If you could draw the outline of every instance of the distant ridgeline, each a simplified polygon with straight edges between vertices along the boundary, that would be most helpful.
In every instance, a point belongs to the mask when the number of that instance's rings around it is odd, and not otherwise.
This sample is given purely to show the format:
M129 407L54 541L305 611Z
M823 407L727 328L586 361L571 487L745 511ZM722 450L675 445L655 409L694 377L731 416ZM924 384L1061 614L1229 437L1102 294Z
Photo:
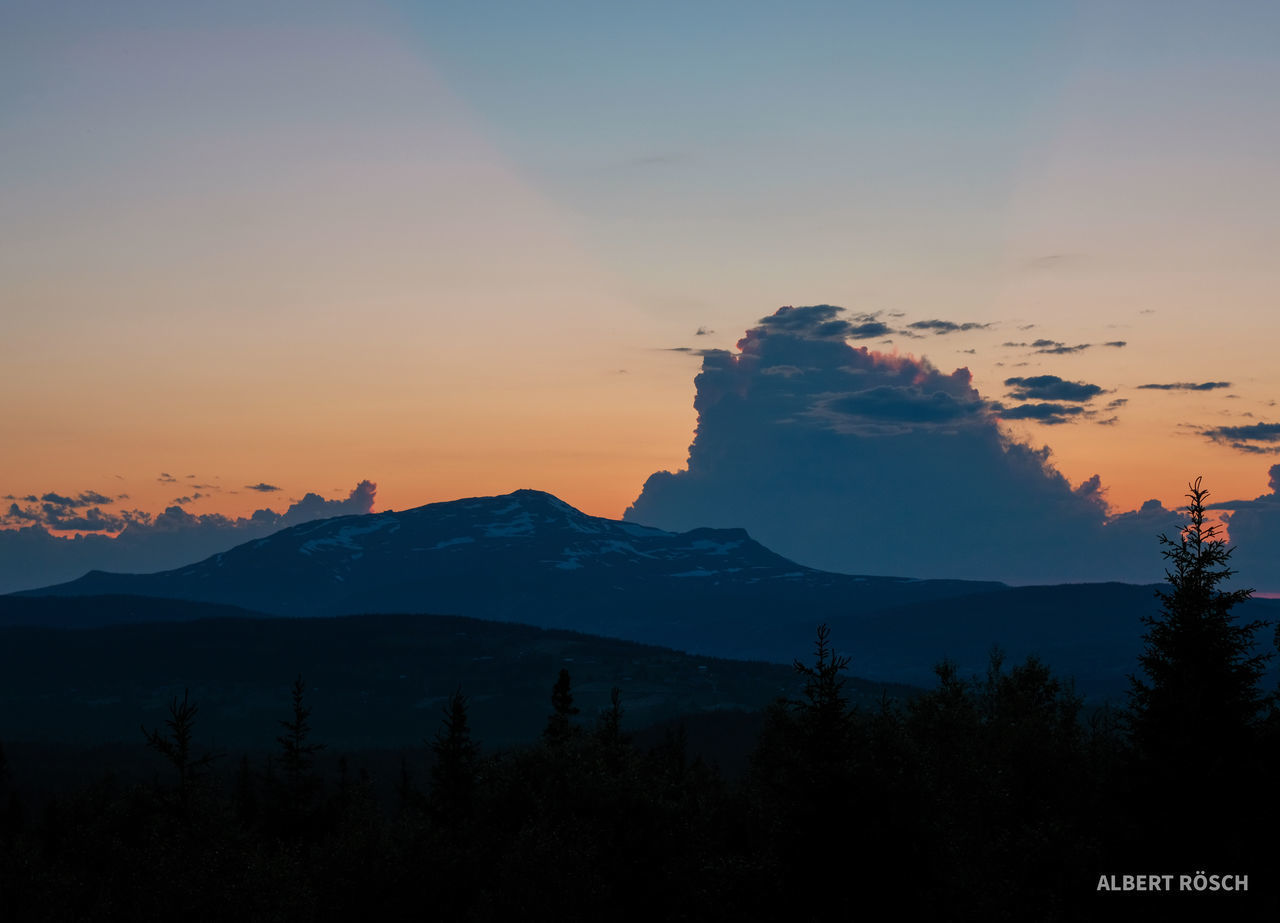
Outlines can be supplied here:
M849 575L813 570L778 556L737 529L700 529L676 534L631 523L588 516L543 491L521 490L507 495L439 503L408 510L314 521L247 543L187 567L150 575L93 572L75 581L17 596L155 596L284 616L327 616L364 613L449 613L615 637L710 656L785 662L805 647L816 623L829 623L857 675L881 681L930 685L935 664L947 657L965 674L984 671L991 646L1000 645L1013 661L1036 653L1093 700L1123 694L1140 648L1141 616L1156 611L1154 588L1120 584L1075 584L1052 587L1010 587L1000 583ZM61 625L214 616L219 610L163 609L132 603L109 614L60 612ZM43 617L16 609L18 599L1 597L0 624L40 623ZM1251 616L1274 620L1280 601L1256 600L1246 604Z

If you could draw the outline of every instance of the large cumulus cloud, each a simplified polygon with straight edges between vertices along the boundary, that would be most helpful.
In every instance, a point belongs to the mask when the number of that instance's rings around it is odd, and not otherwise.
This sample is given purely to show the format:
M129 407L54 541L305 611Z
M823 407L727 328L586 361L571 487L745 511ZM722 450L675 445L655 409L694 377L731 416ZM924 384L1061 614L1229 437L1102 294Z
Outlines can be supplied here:
M51 493L23 507L14 502L0 520L20 528L0 529L0 594L73 580L93 569L135 573L146 573L179 567L290 526L315 519L372 512L377 485L365 479L343 499L329 500L310 492L281 513L265 507L246 517L232 518L218 514L192 514L178 503L153 516L136 510L111 512L79 502L109 499L87 491L75 500ZM87 534L64 537L52 534L50 530L76 529ZM102 534L120 530L117 536Z
M999 405L987 402L974 388L967 368L944 373L922 358L884 354L849 344L849 327L835 306L786 307L763 319L738 342L738 352L706 351L696 385L697 428L685 471L652 474L625 519L670 529L741 526L772 549L808 565L854 573L999 579L1020 583L1112 579L1156 582L1163 578L1156 533L1177 528L1177 518L1155 502L1111 525L1097 477L1075 488L1049 463L1048 452L1013 441L999 427Z
M1269 468L1269 492L1248 500L1231 500L1209 503L1209 509L1230 510L1223 515L1234 551L1231 566L1237 571L1239 582L1266 593L1280 593L1280 525L1280 463Z

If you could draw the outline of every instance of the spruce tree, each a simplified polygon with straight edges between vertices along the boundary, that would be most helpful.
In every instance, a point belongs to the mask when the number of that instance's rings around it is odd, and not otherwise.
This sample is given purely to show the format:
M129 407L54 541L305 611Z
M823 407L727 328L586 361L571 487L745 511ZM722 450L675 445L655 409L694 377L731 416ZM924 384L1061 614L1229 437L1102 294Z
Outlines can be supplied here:
M296 821L308 806L311 794L318 781L310 772L316 754L325 748L324 744L309 743L310 728L309 719L312 709L304 704L305 683L299 673L292 687L292 719L278 721L287 733L276 737L282 749L280 761L285 775L289 807Z
M573 705L570 675L568 669L562 668L553 687L551 698L553 711L544 730L544 739L550 744L560 744L566 741L573 735L574 729L571 718L581 711Z
M167 737L157 729L149 730L143 725L142 730L148 747L162 754L174 768L177 774L177 804L179 812L184 819L188 818L194 789L203 774L222 753L206 753L196 758L192 752L192 738L197 706L189 701L189 690L184 689L183 701L179 703L176 696L172 698L169 707L169 718L165 720L170 732Z
M445 705L441 728L430 745L435 758L431 770L431 798L436 814L449 822L456 822L470 812L479 758L479 746L472 738L468 723L467 700L459 687Z
M797 659L793 661L793 668L804 680L804 701L798 704L804 711L825 721L845 718L848 710L848 703L842 692L845 680L841 673L848 666L850 658L836 655L830 644L830 629L825 623L818 626L815 644L814 666L810 666Z
M1208 495L1199 478L1188 487L1187 523L1177 540L1161 534L1169 589L1156 592L1162 606L1159 616L1143 616L1145 649L1139 659L1144 677L1131 676L1131 730L1142 757L1169 768L1200 772L1212 766L1225 769L1239 759L1251 743L1268 698L1258 688L1268 655L1254 653L1254 633L1264 624L1259 621L1241 622L1234 617L1231 609L1253 596L1250 589L1225 590L1223 586L1235 573L1228 564L1233 550L1220 537L1219 525L1206 523L1205 501Z

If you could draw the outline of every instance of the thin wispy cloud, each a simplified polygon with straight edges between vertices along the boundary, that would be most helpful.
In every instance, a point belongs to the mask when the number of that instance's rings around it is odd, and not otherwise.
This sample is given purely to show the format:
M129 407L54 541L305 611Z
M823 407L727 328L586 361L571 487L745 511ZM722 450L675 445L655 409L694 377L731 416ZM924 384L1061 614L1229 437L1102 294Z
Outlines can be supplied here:
M1211 381L1198 383L1185 382L1163 383L1149 383L1136 386L1140 390L1185 391L1208 391L1227 388L1231 387L1231 383L1226 381Z
M964 322L960 323L937 319L930 319L910 323L906 325L910 330L924 331L939 335L991 328L991 323Z

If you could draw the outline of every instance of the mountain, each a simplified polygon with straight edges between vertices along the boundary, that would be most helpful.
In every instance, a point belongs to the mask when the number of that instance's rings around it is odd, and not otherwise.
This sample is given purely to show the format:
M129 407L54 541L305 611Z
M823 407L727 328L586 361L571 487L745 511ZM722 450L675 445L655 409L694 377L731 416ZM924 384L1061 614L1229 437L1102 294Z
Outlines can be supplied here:
M712 656L788 663L809 657L816 625L826 622L855 675L902 683L931 685L933 665L945 657L954 660L964 674L985 671L989 649L998 643L1014 662L1036 653L1056 671L1076 677L1080 690L1094 697L1123 695L1141 647L1142 617L1159 611L1153 588L1111 583L1016 588L993 582L913 579L829 573L798 565L765 548L740 529L699 529L678 533L587 515L545 492L520 490L510 494L432 504L409 510L318 520L281 531L185 567L148 576L94 572L70 583L18 594L22 597L132 595L228 605L277 616L327 616L364 613L445 613L602 635ZM1246 617L1272 620L1280 603L1262 599L1250 602Z
M92 572L73 582L17 594L21 597L126 595L170 598L237 606L277 616L324 616L355 613L440 612L590 632L718 655L786 661L806 653L817 623L895 605L922 603L1002 588L1003 584L834 574L804 567L772 553L739 529L699 529L678 533L587 515L544 491L520 490L507 495L442 502L408 510L320 520L289 528L183 568L147 575Z

